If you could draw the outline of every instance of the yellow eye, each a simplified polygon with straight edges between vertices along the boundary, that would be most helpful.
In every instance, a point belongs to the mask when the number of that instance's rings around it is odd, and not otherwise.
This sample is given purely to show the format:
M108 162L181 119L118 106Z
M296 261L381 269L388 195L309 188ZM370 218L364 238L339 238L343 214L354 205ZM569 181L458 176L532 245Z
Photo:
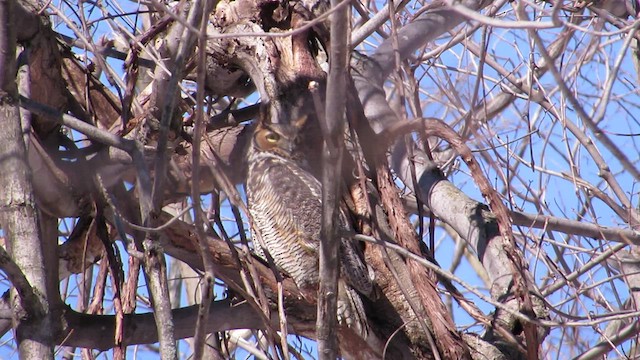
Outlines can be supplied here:
M280 140L280 136L276 133L272 132L267 132L264 137L265 137L266 141L270 143L275 143L279 141Z

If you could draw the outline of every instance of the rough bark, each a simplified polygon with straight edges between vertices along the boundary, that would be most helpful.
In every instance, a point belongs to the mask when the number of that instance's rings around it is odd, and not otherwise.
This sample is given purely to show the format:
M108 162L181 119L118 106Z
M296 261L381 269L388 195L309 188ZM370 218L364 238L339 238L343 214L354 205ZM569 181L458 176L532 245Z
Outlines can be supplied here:
M14 18L15 0L0 1L0 166L2 170L0 177L0 222L7 240L7 247L11 258L22 272L28 284L24 284L26 288L12 293L13 318L20 359L53 359L54 332L47 281L47 272L42 248L38 218L31 180L31 173L28 167L26 147L18 104L18 93L15 81L16 67L16 38Z
M404 141L397 141L394 146L390 160L392 167L405 184L414 191L438 218L450 225L471 244L492 280L491 294L493 299L510 299L505 302L514 309L522 310L525 305L516 300L519 296L513 297L511 285L514 278L514 269L503 265L522 263L521 254L513 256L504 251L505 246L514 249L508 242L513 240L504 237L496 220L490 213L486 212L486 206L470 198L445 179L433 161L421 149L415 148L412 157L408 157L407 146ZM374 132L380 134L398 125L401 121L388 104L382 85L394 62L390 52L391 41L386 41L371 58L355 57L353 61L355 86L366 116ZM408 56L412 51L436 34L432 28L426 37L411 37L407 35L426 24L439 23L437 28L443 31L456 25L456 21L463 21L462 17L453 16L445 22L441 9L421 15L424 22L413 23L400 30L398 38L407 41L401 41L399 46L401 55ZM511 315L499 311L500 323L518 335L523 324ZM543 304L534 297L530 299L535 305L532 310L538 318L546 318L548 314ZM524 279L529 279L530 275L525 270L519 275ZM540 328L538 334L542 339L547 332ZM534 288L525 291L535 292ZM406 31L406 37L401 35ZM521 267L514 265L517 270Z

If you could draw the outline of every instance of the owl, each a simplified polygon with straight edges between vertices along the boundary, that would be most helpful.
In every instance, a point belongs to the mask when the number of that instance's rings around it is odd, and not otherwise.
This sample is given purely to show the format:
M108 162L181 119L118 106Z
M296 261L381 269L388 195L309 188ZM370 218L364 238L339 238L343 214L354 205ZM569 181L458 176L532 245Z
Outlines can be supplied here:
M246 187L248 206L252 219L251 229L256 252L264 258L264 249L270 256L279 270L289 275L304 294L316 292L319 279L319 254L322 206L322 192L321 183L308 171L306 162L298 150L298 135L305 118L289 124L275 124L262 122L257 125L248 152L248 169ZM372 294L373 286L370 272L364 262L360 251L350 237L354 232L345 213L341 210L339 216L339 232L341 236L339 250L340 276L338 284L338 320L365 336L367 331L366 319L360 294L367 296ZM257 238L261 239L266 249L262 248Z

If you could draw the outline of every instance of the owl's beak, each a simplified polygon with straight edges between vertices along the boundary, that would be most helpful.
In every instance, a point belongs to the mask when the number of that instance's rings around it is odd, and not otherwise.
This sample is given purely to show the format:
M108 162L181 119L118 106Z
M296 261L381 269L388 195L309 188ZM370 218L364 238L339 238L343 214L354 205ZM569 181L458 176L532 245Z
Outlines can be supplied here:
M295 143L292 141L286 141L285 146L284 146L287 153L292 155L295 149Z

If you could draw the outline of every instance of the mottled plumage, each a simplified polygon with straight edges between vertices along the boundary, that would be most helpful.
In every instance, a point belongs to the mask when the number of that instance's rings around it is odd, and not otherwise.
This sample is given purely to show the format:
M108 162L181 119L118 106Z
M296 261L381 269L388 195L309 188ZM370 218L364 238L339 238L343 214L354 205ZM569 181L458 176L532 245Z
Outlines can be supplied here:
M316 291L319 273L318 264L322 206L322 191L320 182L306 170L304 160L296 151L298 126L279 124L259 124L254 134L248 154L247 194L249 210L252 217L252 236L261 238L278 268L292 277L298 287L305 291ZM366 332L366 322L361 301L354 289L364 295L371 295L372 285L369 272L356 245L349 237L354 233L345 214L341 210L340 219L340 232L342 236L340 250L341 275L338 298L339 318L351 326L355 326ZM258 241L253 240L257 254L264 255Z

